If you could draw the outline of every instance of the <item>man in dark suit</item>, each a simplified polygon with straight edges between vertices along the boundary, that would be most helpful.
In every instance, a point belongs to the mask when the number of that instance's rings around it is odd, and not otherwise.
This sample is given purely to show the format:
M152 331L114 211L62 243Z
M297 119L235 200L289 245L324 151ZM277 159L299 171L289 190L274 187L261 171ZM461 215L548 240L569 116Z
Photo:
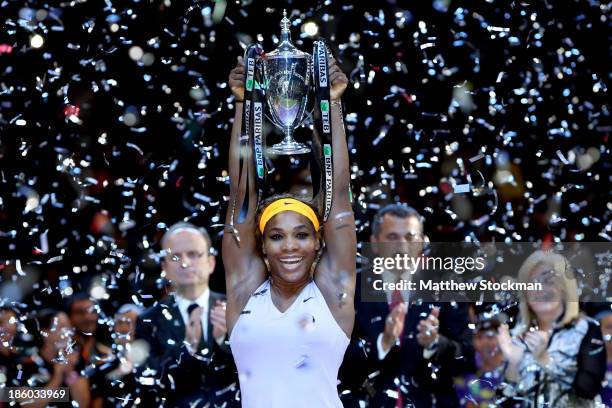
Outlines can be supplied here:
M413 292L402 290L369 292L362 298L374 275L367 271L362 271L358 281L355 299L356 320L352 338L340 371L341 390L345 407L358 407L360 401L365 401L367 406L395 408L408 406L423 407L455 407L459 404L453 388L452 377L473 362L467 303L421 301ZM423 232L423 220L416 210L401 204L390 204L379 210L372 223L371 247L377 256L392 257L399 251L416 258L422 254L423 244L429 241ZM376 276L386 282L397 282L402 279L414 280L414 276L408 271L386 271Z
M148 402L169 407L198 407L225 401L232 401L237 390L234 374L235 370L229 349L226 343L225 300L224 295L210 291L208 286L209 276L215 268L215 257L211 253L211 241L207 231L188 223L178 223L169 228L161 240L163 254L162 267L175 290L172 294L139 316L136 327L136 338L146 340L150 347L149 356L141 368L139 382L145 387L149 386L152 392L141 396Z

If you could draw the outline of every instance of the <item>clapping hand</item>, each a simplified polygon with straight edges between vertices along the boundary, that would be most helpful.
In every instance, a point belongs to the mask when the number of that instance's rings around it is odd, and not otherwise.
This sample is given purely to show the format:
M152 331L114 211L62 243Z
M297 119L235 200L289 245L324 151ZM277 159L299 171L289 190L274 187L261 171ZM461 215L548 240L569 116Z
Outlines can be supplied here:
M189 344L191 346L191 350L196 350L197 348L203 333L202 330L202 325L201 321L203 310L201 307L196 307L191 313L185 328L185 339Z
M508 326L504 324L498 328L498 343L504 357L511 365L517 366L523 357L524 351L522 348L517 345L513 344L512 340L510 336Z
M417 326L417 340L418 344L425 348L429 347L438 338L439 320L438 320L440 309L436 306L427 317L427 318L420 321Z
M547 348L550 336L549 332L541 330L535 330L527 333L524 338L524 341L528 348L538 361L545 364L548 360Z
M407 311L407 307L405 303L400 303L393 308L393 309L386 318L384 331L382 339L382 345L385 350L389 350L395 343L403 331L405 318Z
M215 340L224 338L227 333L226 318L226 303L222 301L217 300L211 312L210 316L211 322L213 329L213 337Z

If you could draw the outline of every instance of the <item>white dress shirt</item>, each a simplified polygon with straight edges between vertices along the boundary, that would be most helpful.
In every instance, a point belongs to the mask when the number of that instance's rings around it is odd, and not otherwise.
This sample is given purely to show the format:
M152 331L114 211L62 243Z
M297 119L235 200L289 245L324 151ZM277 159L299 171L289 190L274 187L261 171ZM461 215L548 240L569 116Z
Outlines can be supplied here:
M174 295L176 302L184 322L186 326L189 321L188 309L191 304L196 303L203 309L202 314L202 321L201 321L203 333L203 337L206 341L208 338L209 301L210 291L207 287L199 297L194 300L187 299L181 296L175 292Z

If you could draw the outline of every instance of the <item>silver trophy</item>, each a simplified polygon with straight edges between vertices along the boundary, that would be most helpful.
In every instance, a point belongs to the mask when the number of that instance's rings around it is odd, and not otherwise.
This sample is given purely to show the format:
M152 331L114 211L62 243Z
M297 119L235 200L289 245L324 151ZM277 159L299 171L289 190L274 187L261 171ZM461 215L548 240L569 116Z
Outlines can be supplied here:
M262 61L265 96L272 122L282 130L285 136L282 141L267 149L270 154L285 155L304 154L310 152L310 147L305 144L297 142L293 137L294 130L303 121L310 87L312 62L312 58L310 54L299 50L292 44L290 34L290 22L284 10L284 16L281 22L281 44L273 51L266 54Z

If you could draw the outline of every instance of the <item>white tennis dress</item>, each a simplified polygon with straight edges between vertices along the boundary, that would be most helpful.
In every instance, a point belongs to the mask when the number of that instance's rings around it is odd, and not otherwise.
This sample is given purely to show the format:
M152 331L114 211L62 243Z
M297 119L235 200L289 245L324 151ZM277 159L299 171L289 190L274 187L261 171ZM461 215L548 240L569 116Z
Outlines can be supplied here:
M334 319L321 292L313 281L304 287L294 303L282 314L271 301L270 284L269 280L261 285L250 298L234 326L230 339L231 349L238 369L243 408L343 408L337 392L337 374L350 340Z

